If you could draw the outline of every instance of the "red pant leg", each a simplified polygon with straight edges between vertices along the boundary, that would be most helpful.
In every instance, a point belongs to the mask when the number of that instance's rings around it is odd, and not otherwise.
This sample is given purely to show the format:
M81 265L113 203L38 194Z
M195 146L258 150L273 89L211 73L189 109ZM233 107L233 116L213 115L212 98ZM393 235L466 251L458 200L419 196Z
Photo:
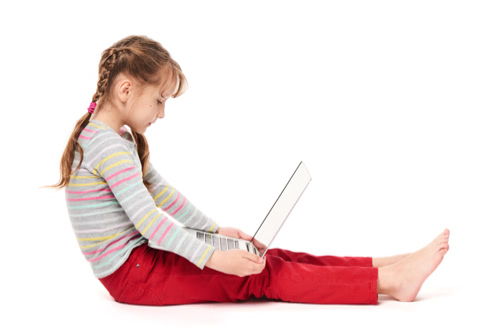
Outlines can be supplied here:
M377 304L378 298L377 290L378 268L363 266L322 266L285 260L268 250L266 254L266 267L262 273L244 277L226 274L206 267L201 270L184 258L173 253L150 248L145 244L135 250L124 265L113 274L100 280L117 302L145 305L170 305L209 302L231 302L248 299L252 297L260 298L264 296L268 299L290 302L322 304Z
M300 252L296 252L285 249L273 248L268 250L269 255L277 256L287 261L317 265L326 266L324 265L335 266L355 266L372 267L373 262L372 257L336 256L331 256L327 255L321 256L316 256L308 253Z

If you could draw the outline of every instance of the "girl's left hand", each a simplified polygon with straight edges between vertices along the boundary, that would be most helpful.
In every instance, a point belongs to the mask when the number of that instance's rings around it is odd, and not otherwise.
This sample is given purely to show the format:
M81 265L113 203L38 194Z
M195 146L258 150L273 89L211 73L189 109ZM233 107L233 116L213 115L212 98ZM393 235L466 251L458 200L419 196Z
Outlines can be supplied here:
M219 234L235 238L237 238L250 241L253 240L251 236L236 228L232 227L220 227L215 233Z

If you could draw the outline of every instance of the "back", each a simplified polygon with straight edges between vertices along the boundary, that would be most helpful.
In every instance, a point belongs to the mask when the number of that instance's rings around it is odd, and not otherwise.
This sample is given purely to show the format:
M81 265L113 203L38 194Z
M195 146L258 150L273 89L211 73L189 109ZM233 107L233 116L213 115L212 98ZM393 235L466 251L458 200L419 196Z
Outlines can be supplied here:
M72 169L73 173L65 191L68 214L81 251L91 266L95 276L101 278L111 274L127 260L132 249L151 240L161 245L165 249L183 256L202 270L215 248L196 239L170 220L168 214L191 228L214 232L219 228L217 224L194 207L182 194L163 179L151 165L145 177L153 183L153 193L149 192L143 183L142 168L131 134L126 132L121 136L102 121L92 120L81 133L78 140L84 151L83 161L80 169L74 172L80 160L80 155L76 149Z

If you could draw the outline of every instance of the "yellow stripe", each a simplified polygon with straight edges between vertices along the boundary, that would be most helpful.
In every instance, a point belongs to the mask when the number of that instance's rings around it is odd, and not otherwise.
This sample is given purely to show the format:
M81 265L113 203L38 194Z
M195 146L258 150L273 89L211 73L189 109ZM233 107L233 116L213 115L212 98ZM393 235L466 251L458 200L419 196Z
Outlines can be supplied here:
M169 187L169 185L167 186L159 193L155 196L153 200L156 201L156 199L157 199L163 194L164 194Z
M91 122L89 122L88 125L90 125L100 129L105 129L105 127L103 127Z
M157 213L156 215L150 222L142 232L141 234L144 235L148 229L152 226L154 222L160 215L160 213Z
M101 241L103 242L95 243L90 245L84 246L80 246L81 249L88 249L93 247L96 246L100 245L104 243L108 243L105 241Z
M197 263L198 266L200 266L200 264L203 260L207 254L208 252L211 248L210 244L207 249L204 253L200 259Z
M94 171L96 173L100 165L102 164L109 159L110 159L116 156L124 154L125 156L125 154L130 156L131 155L130 152L126 151L124 152L118 152L110 155L105 158L101 161L95 166Z
M111 165L104 169L105 170L100 171L100 175L102 176L106 171L114 167L124 163L127 162L133 163L133 160L123 160L119 161Z
M101 240L106 241L110 239L120 235L132 229L134 227L130 227L130 228L126 230L109 236L99 237L81 238L77 238L77 240L82 241L96 241Z
M214 222L212 226L208 231L209 232L213 231L214 227L216 226L216 222Z
M159 210L157 209L159 208L156 208L152 210L143 217L135 227L138 228L145 220L145 219L153 213Z
M76 179L82 179L97 178L101 178L98 176L78 176L70 175L71 178Z
M175 190L173 189L169 196L164 199L158 206L159 207L161 207L166 201L170 199L173 194Z
M88 186L101 184L105 184L107 183L103 181L103 182L84 183L83 184L79 183L75 184L73 183L69 183L68 186L76 186L74 187L81 186Z

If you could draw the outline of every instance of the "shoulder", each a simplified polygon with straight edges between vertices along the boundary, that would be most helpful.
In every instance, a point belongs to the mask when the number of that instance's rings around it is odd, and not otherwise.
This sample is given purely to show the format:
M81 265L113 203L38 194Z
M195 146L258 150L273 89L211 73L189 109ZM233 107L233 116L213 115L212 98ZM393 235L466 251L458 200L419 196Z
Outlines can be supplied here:
M87 148L88 156L96 157L105 152L126 151L131 151L131 147L126 140L112 129L101 129L94 135Z
M115 157L121 158L123 154L132 157L133 155L133 150L128 142L112 129L100 129L93 137L84 153L84 158L88 167L93 170L105 162L110 161Z

